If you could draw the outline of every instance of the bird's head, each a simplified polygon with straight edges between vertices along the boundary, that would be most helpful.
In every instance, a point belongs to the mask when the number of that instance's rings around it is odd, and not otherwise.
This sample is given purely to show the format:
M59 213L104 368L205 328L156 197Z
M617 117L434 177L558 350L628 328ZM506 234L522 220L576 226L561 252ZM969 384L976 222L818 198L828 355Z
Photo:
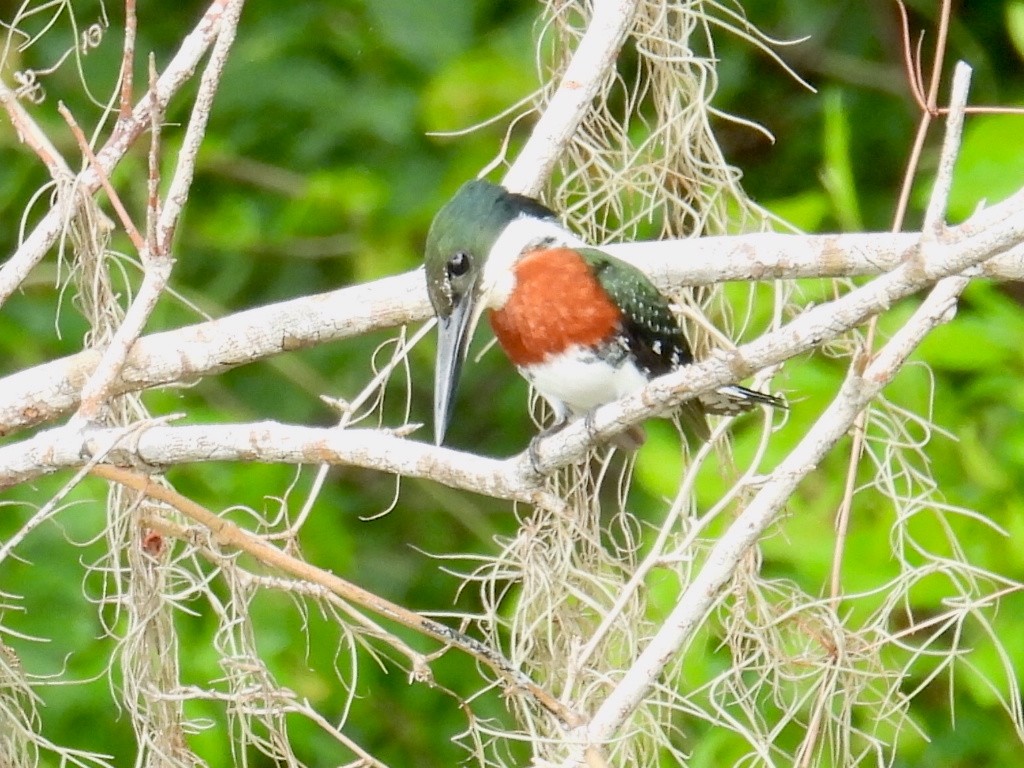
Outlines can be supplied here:
M439 333L435 371L434 414L436 444L442 442L449 421L459 374L473 333L484 309L503 305L513 287L512 267L521 254L533 244L555 239L557 233L564 233L552 211L532 198L508 192L502 187L483 180L473 180L464 184L436 215L428 233L425 252L425 272L429 297L438 320Z

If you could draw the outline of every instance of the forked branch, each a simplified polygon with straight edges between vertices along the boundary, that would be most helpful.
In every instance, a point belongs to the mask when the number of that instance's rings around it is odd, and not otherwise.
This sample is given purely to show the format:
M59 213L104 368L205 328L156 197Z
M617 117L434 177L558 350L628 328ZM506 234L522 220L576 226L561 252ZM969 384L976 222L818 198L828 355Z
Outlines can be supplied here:
M96 153L96 166L88 165L68 186L76 192L66 196L62 194L58 201L36 225L14 254L0 266L0 306L2 306L65 231L67 223L78 211L79 195L92 195L101 187L101 181L95 166L109 174L136 141L150 125L150 114L157 104L164 104L190 80L198 63L214 40L219 30L221 19L231 0L214 0L191 33L185 37L181 46L158 80L155 94L148 93L140 100L128 119L118 120L113 132L101 150ZM47 156L51 155L47 146L37 142ZM52 162L60 164L55 155Z

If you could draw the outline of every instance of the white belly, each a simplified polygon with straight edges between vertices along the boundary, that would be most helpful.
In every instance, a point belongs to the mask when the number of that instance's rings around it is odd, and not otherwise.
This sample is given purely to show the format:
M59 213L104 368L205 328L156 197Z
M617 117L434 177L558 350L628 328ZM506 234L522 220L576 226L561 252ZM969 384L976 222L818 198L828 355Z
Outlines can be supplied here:
M626 358L618 368L593 355L567 355L552 358L542 363L520 368L521 373L552 406L559 418L585 413L600 405L613 401L642 387L648 379Z

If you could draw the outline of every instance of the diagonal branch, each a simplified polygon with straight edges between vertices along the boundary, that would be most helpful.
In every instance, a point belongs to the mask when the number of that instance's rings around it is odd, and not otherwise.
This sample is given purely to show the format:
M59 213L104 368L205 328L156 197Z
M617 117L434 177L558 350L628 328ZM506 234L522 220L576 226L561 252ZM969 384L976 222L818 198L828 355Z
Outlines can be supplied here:
M954 317L957 299L969 282L968 278L959 276L942 278L903 327L899 329L860 374L858 366L852 366L839 393L792 452L780 463L746 508L713 547L703 567L682 594L666 621L596 712L586 728L586 744L599 744L612 737L660 676L664 668L695 633L734 574L743 557L778 516L798 485L848 432L863 411L902 368L907 359L930 331ZM940 167L928 209L927 228L922 240L921 271L916 260L876 283L897 278L899 271L926 273L931 243L939 243L941 224L952 179L952 168L959 148L970 75L970 68L960 62L953 77L952 102ZM957 260L952 258L948 264L956 275Z
M54 181L72 177L73 173L63 157L40 126L20 103L16 94L4 83L0 80L0 104L7 112L10 120L16 131L19 140L29 146L46 166Z
M929 332L952 317L957 297L969 281L964 278L950 278L936 287L906 325L899 330L860 377L852 371L837 396L793 451L771 474L764 486L713 547L704 565L679 600L659 631L595 713L586 730L585 744L599 744L609 740L658 678L665 666L694 634L732 576L738 563L776 518L801 481L847 433L859 414L880 392L900 369L908 356Z
M460 649L487 665L513 685L532 696L539 705L568 725L578 725L581 721L580 716L565 706L494 650L477 640L430 618L420 615L283 551L167 487L152 481L144 475L109 466L93 468L92 474L134 489L149 497L172 506L184 515L208 529L220 545L246 552L265 565L320 587L344 600L361 606L396 623L440 642Z
M636 15L639 4L636 0L605 0L593 4L593 16L555 91L533 129L530 138L503 179L503 184L511 190L526 194L536 194L547 179L591 106L594 99L613 71L621 48Z
M1009 216L991 227L975 232L967 232L922 243L919 253L894 270L836 300L809 309L783 327L732 351L715 353L711 358L658 378L638 392L609 405L597 409L587 420L574 423L536 444L533 459L541 471L548 471L577 459L589 446L605 441L646 417L662 412L697 394L744 378L816 347L861 324L870 317L888 310L897 302L946 277L960 274L994 254L1020 242L1024 235L1024 217ZM1011 204L1003 213L1024 202L1024 190L1006 202Z

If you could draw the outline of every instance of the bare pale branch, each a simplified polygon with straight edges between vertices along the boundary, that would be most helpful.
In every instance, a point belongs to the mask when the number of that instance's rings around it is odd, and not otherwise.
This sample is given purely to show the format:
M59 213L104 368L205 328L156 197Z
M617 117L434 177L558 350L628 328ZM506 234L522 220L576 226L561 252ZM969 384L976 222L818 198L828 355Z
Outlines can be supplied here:
M952 319L958 298L970 280L959 276L942 279L905 325L897 331L860 374L853 365L840 392L792 452L778 466L729 529L715 543L699 573L682 594L666 621L586 726L587 744L600 744L611 738L655 683L674 656L694 636L746 554L776 518L799 484L849 431L861 413L901 369L911 353L935 327ZM959 149L971 70L961 62L956 70L941 167L928 209L931 215L929 231L922 237L922 247L941 238L939 228L952 180L952 168ZM919 271L912 261L907 266L873 282L872 288L886 279L896 279L902 270L910 277ZM954 275L971 264L953 264L950 274Z
M121 461L135 460L153 466L217 460L281 461L288 463L345 463L408 476L425 477L500 498L538 500L538 468L542 473L581 459L593 445L603 442L629 425L658 414L699 393L746 376L811 349L855 327L899 301L942 278L959 274L1024 237L1024 217L1010 213L1024 203L1024 191L1007 201L997 224L981 232L970 232L923 243L923 251L893 271L832 302L812 308L783 327L741 347L658 378L636 394L595 410L593 417L569 425L561 431L538 441L532 453L503 463L401 439L385 433L360 430L330 430L266 423L258 425L215 425L192 427L151 427L132 439L134 447ZM58 428L0 450L0 486L21 482L38 474L81 465L95 449L90 442L103 435L102 445L113 439L113 434Z
M545 107L527 142L505 175L503 184L511 190L527 194L536 194L544 184L598 93L613 73L615 63L638 8L638 0L609 0L594 4L592 17L585 34L562 75L560 83Z
M243 311L220 319L141 337L131 349L120 377L112 383L113 394L189 382L285 352L357 336L370 331L426 320L432 315L420 270L365 284ZM890 271L912 256L921 236L916 233L885 233L818 235L767 234L629 243L605 246L605 250L642 267L661 288L732 281L876 275ZM0 378L0 435L52 420L77 408L82 380L90 375L99 360L95 351L87 351ZM1012 241L970 268L970 275L1005 280L1024 279L1024 247ZM979 213L960 226L949 228L951 240L1023 209L1018 203L1008 202Z
M228 0L214 0L195 28L186 37L158 81L156 94L147 94L140 100L129 118L118 121L111 136L97 155L97 165L108 175L137 139L148 128L154 95L157 102L165 103L190 80L198 63L216 37L222 16L228 6ZM91 165L87 166L76 178L71 187L77 192L60 200L39 222L17 250L0 268L0 307L65 231L67 222L78 208L78 194L92 195L100 188L101 180Z
M196 159L225 63L234 41L243 1L229 2L222 17L213 51L204 71L178 159L157 229L157 242L144 242L136 230L132 238L139 252L144 270L143 281L132 303L102 354L101 360L81 390L78 417L86 422L95 420L100 409L112 394L113 383L123 369L132 345L137 341L169 282L174 261L171 252L171 243L176 224L186 201L193 177ZM154 114L163 114L163 102L152 100ZM102 168L97 166L96 172L106 187L110 185ZM119 200L115 194L110 194L112 202ZM133 232L129 222L125 228Z

